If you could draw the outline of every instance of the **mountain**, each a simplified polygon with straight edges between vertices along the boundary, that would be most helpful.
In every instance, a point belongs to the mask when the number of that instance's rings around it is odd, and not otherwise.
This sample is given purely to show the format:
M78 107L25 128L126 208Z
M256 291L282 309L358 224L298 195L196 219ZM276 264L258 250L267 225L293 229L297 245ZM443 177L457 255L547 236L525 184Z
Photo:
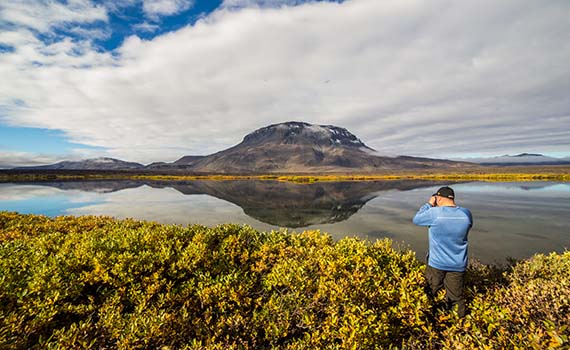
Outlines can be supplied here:
M191 165L198 161L199 160L204 158L204 156L185 156L181 158L174 162L174 164L183 165Z
M78 161L64 161L50 165L26 167L19 167L15 169L30 170L137 170L146 168L143 164L132 162L128 162L112 158L101 157L101 158L90 159Z
M235 146L208 156L186 156L173 163L160 165L160 170L184 170L202 173L299 173L370 172L382 170L422 169L434 167L473 167L473 164L434 159L402 156L398 157L382 156L345 128L329 125L315 125L303 122L286 122L261 128L245 136L242 142Z
M267 126L246 135L240 143L228 149L206 156L185 156L172 163L156 162L145 166L139 163L127 162L111 158L101 158L78 161L65 161L50 165L15 168L29 170L121 170L186 173L253 174L282 173L362 173L384 171L392 171L412 169L417 170L433 168L474 168L475 164L464 162L405 156L391 157L381 155L345 128L329 125L315 125L304 122L291 121Z
M483 158L457 159L458 160L467 161L483 165L500 165L504 166L513 165L557 165L570 164L570 158L556 158L534 153L522 153L514 155L504 155L495 157Z

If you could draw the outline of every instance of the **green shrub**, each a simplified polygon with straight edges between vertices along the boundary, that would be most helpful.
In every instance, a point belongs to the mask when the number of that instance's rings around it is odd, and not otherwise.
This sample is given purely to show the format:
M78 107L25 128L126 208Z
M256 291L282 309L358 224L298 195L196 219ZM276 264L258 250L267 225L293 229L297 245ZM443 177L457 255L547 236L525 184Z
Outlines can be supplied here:
M569 268L570 254L539 256L517 265L508 273L476 264L469 274L470 315L463 319L434 308L424 293L423 267L411 251L394 250L389 239L371 243L352 238L335 241L328 235L315 231L292 234L285 232L258 232L250 227L227 224L211 228L196 225L188 227L89 216L56 218L0 212L0 349L390 349L399 349L563 347L568 345Z
M562 254L536 255L530 260L517 264L508 275L505 275L506 283L490 290L484 294L476 295L471 304L471 315L454 324L443 332L445 348L455 349L545 349L570 348L570 251Z

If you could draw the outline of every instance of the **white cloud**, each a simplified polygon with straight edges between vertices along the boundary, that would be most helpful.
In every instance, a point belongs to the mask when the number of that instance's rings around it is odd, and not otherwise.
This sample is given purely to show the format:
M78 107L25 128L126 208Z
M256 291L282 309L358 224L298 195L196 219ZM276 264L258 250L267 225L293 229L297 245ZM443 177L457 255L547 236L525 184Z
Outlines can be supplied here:
M101 40L108 39L112 35L112 31L108 28L84 28L76 26L68 27L69 32L75 35L83 38L87 38L90 40Z
M56 196L57 195L61 195L63 191L55 188L43 186L27 185L16 185L4 183L0 183L0 201L20 201L32 199L36 199L39 197L47 198ZM6 210L4 207L2 210Z
M97 5L87 0L70 0L65 3L54 1L13 0L0 2L0 24L4 24L5 28L0 32L0 44L15 48L15 52L0 56L0 62L5 66L0 68L0 73L7 73L2 77L14 84L18 82L9 80L12 73L44 65L53 65L61 67L80 67L113 63L110 53L98 52L92 43L93 40L107 38L111 33L103 27L85 28L82 24L92 24L100 21L107 22L108 18L106 8L101 5ZM54 34L54 29L63 29L80 37L82 39L61 38ZM7 104L3 99L6 95L0 94L0 104ZM39 34L43 34L45 38L39 39Z
M294 6L312 2L314 1L298 0L224 0L220 7L224 8L233 9L238 9L251 7L270 8L275 7L290 6Z
M134 6L140 3L143 0L102 0L102 4L107 10L107 11L116 15L121 16L125 14L123 12L125 8L128 8Z
M140 23L133 25L133 27L136 31L147 32L154 32L160 28L159 25L148 23L150 22L143 22L141 23Z
M33 166L50 164L58 162L64 160L63 156L41 154L25 152L20 152L0 151L0 169L9 169L14 167L27 166Z
M465 153L498 154L527 152L570 152L570 80L569 3L565 2L503 1L453 2L352 0L340 4L318 2L295 7L222 9L189 26L146 42L131 36L113 55L97 52L86 44L79 55L72 55L69 42L38 49L32 38L20 33L10 40L21 42L15 52L0 55L0 76L11 83L0 85L0 105L7 111L0 119L12 124L62 130L75 142L108 148L110 156L146 163L159 160L174 160L186 154L207 154L237 144L247 132L269 124L289 120L300 120L346 127L370 146L384 153L430 156L460 156ZM38 67L33 61L50 63Z
M100 5L96 5L88 0L68 0L65 4L60 2L44 0L10 0L0 2L0 22L7 22L17 26L21 26L43 32L47 32L54 26L60 25L64 23L91 23L97 21L108 21L106 8Z
M76 161L84 159L90 159L100 157L108 157L111 155L107 151L99 149L81 148L70 149L66 154L55 154L41 153L41 149L36 152L21 152L9 150L0 150L0 169L8 169L16 167L48 165L63 161Z
M8 85L0 86L0 105L5 105L7 100L19 98L9 91L14 89L14 93L19 90L24 98L23 101L29 102L30 97L34 95L39 87L51 84L53 82L44 80L47 65L53 67L52 71L75 67L84 67L104 65L108 66L114 64L115 60L110 52L97 52L90 40L74 40L67 38L47 44L39 40L25 30L6 32L0 34L0 43L14 47L15 51L0 55L0 72L5 80L15 85ZM19 85L21 82L26 85Z
M8 30L0 31L0 44L2 44L15 47L19 47L27 44L34 43L38 43L39 41L33 34L33 33L26 29L16 31L10 31Z
M190 8L194 4L194 0L142 0L143 4L143 11L149 18L157 20L161 16L167 16L176 14L186 10Z

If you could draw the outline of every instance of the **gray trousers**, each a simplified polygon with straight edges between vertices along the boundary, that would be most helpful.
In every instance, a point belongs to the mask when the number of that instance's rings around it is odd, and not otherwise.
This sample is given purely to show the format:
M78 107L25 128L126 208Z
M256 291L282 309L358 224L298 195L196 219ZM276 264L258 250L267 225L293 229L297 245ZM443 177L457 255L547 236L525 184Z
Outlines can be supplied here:
M457 305L457 312L460 317L464 317L466 313L465 299L463 291L464 285L464 278L465 272L461 272L443 271L427 265L426 267L425 274L428 285L427 291L430 296L434 297L440 289L445 288L447 305L450 309L456 305Z

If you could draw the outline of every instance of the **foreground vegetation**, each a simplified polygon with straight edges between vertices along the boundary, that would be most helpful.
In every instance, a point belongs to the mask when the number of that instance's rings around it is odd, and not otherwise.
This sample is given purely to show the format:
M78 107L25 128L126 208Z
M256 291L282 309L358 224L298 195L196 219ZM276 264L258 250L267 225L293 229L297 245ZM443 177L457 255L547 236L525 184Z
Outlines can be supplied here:
M334 242L330 236L313 231L296 234L284 232L259 232L247 226L223 225L213 228L198 226L185 227L102 217L48 217L0 212L0 348L5 349L398 349L550 349L570 347L570 253L539 255L505 270L473 263L470 267L467 286L470 314L459 320L455 313L441 310L442 296L431 302L424 293L423 266L410 251L398 251L388 239L371 244L351 237Z
M192 174L176 173L164 174L153 172L105 171L79 170L39 170L35 171L15 170L0 170L0 182L58 181L77 180L135 180L178 181L203 180L260 180L283 181L301 183L310 183L326 181L374 181L397 180L439 180L464 181L570 181L570 166L528 166L522 167L513 166L509 167L496 167L470 168L462 170L436 169L430 169L407 171L396 171L361 174L348 173L344 174Z

